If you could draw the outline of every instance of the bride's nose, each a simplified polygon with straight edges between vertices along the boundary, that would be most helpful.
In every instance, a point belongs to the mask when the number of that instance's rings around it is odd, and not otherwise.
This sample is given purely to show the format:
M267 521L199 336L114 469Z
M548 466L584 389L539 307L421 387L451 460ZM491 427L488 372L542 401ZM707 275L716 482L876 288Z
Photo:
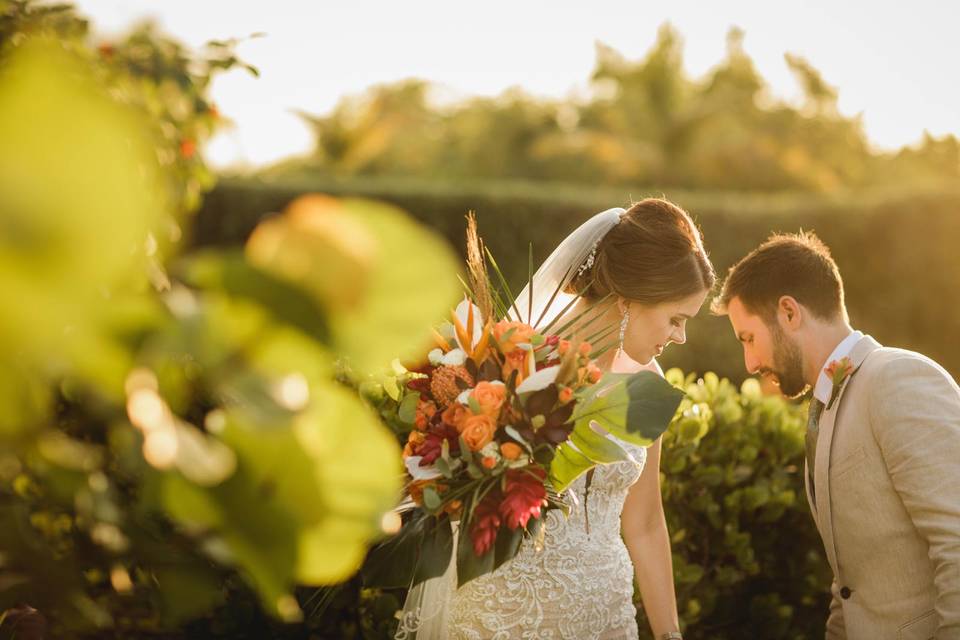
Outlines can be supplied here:
M677 328L671 333L670 338L671 341L676 344L684 344L686 341L686 336L685 327L682 326Z

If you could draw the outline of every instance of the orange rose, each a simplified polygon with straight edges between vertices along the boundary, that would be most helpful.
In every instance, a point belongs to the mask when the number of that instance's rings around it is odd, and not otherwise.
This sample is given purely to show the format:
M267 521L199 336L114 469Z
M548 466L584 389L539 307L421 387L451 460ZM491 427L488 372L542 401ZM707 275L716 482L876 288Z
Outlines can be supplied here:
M429 400L425 400L421 398L418 403L415 415L415 426L417 429L424 430L426 429L431 418L436 414L437 410L436 404Z
M492 457L484 457L480 460L483 467L489 470L494 468L496 466L497 462L496 458Z
M529 343L535 332L533 328L525 323L502 321L493 326L493 335L502 353L507 354L516 349L519 344L525 343Z
M587 342L582 342L579 346L579 351L580 355L584 356L588 356L592 350L592 346Z
M573 390L568 387L563 387L559 392L558 399L561 404L565 404L572 400L573 396Z
M559 355L564 355L570 350L571 344L569 340L561 339L557 346L557 350Z
M470 414L469 410L464 406L458 402L455 402L446 409L442 415L442 418L445 423L454 427L460 432L464 421Z
M496 428L496 424L494 420L491 416L484 414L468 415L462 425L461 434L468 447L474 451L478 451L492 441Z
M523 449L517 444L512 442L502 443L500 447L501 453L506 460L516 460L523 454Z
M403 457L409 457L414 455L417 447L424 442L425 438L424 433L417 431L411 431L408 436L408 440L403 451Z
M506 391L505 385L483 381L478 384L471 394L480 406L482 413L489 415L495 418L497 417L505 399Z
M517 385L525 378L524 373L526 369L526 362L528 358L528 352L521 349L517 349L505 355L505 361L502 370L504 379L507 381L514 370L518 371Z

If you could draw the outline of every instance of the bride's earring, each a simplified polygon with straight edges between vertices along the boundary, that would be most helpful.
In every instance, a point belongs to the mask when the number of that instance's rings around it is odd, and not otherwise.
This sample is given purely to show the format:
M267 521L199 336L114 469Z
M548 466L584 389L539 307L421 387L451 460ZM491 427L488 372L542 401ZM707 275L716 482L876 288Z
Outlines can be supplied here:
M626 330L629 320L629 306L625 306L622 317L619 330L619 334L618 355L624 353L623 347L624 343Z

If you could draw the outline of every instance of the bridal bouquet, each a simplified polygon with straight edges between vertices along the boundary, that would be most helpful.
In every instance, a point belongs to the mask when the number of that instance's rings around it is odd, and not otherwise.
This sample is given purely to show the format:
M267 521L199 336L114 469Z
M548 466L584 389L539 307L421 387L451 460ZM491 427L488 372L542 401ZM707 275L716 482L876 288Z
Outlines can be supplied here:
M488 279L472 218L468 232L469 297L459 304L449 321L434 330L436 346L417 367L395 369L396 375L384 381L379 411L406 439L402 457L407 471L407 518L398 536L375 551L368 567L380 573L381 581L405 587L445 572L455 547L459 585L494 569L515 555L525 535L538 536L546 510L567 508L566 487L594 465L630 459L626 451L602 431L644 446L650 444L668 427L683 394L652 372L633 374L603 374L593 360L613 345L603 343L614 329L602 329L582 338L569 333L577 318L560 325L561 313L540 329L529 315L524 321L516 305L506 306L503 298L513 299L491 255L485 253L506 292L502 293ZM383 579L384 564L390 567L395 580ZM453 545L454 521L458 522L458 544Z

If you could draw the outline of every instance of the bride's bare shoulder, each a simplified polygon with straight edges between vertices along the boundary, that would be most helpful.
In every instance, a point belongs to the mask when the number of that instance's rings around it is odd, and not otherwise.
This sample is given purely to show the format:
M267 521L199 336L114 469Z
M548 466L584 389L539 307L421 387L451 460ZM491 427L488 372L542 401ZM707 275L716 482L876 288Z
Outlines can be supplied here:
M642 364L632 359L621 353L615 360L611 367L611 371L617 373L636 373L642 371L651 371L663 377L663 371L656 359L651 360L650 363Z

